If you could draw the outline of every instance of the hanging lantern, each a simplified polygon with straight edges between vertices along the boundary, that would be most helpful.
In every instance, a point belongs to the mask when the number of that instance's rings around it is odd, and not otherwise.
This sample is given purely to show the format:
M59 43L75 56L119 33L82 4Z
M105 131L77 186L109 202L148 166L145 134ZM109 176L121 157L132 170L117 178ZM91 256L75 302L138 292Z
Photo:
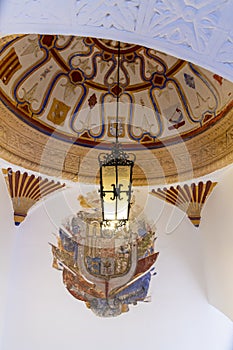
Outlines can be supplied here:
M110 154L102 153L99 155L100 173L100 191L102 210L102 224L106 226L118 227L123 225L129 220L129 216L132 188L132 175L134 163L136 158L134 154L124 152L121 148L121 144L115 143Z
M117 86L116 115L116 138L111 153L102 153L99 155L100 173L100 191L102 210L102 226L107 226L112 228L116 228L125 224L129 218L130 205L132 188L132 173L135 160L135 154L127 153L123 151L118 139L119 121L119 97L121 89L120 86L120 42L118 42Z

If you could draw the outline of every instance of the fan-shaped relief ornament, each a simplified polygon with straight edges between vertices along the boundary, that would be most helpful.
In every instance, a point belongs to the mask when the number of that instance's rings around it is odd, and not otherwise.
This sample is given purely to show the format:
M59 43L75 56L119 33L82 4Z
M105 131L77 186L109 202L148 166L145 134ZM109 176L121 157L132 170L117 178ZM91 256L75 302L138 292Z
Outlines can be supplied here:
M63 282L70 293L77 299L85 302L87 307L91 309L95 314L101 317L110 317L117 316L129 310L129 306L138 302L148 300L148 293L151 277L154 273L153 266L159 254L154 250L155 234L150 225L143 219L131 228L121 227L113 231L107 228L103 230L100 226L100 219L97 213L93 207L89 205L87 212L80 211L74 216L65 219L59 230L57 237L57 246L52 245L53 263L53 267L62 271L63 277ZM79 197L79 201L84 199Z
M12 203L14 212L14 219L16 227L22 223L26 217L31 207L43 198L65 187L65 184L44 178L40 177L41 176L30 175L26 172L23 173L19 170L15 172L10 168L6 169L2 169Z
M201 212L204 205L207 199L211 193L214 187L216 186L217 182L206 181L206 183L200 182L197 184L193 183L190 185L186 184L182 186L179 185L175 187L172 186L168 188L164 187L165 188L152 189L151 194L171 204L177 206L181 210L185 212L192 223L195 227L199 227L201 219Z

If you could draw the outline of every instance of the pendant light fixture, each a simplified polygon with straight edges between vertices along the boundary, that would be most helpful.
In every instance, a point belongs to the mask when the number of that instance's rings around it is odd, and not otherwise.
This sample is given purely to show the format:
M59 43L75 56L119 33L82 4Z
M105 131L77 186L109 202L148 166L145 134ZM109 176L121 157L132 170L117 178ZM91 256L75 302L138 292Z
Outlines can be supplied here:
M100 153L98 158L100 167L100 192L102 212L102 220L101 225L110 228L117 228L126 224L129 219L129 215L132 189L132 176L134 163L136 158L134 154L124 152L119 141L119 101L121 89L120 86L120 42L118 42L117 69L117 89L115 89L116 93L116 125L115 142L110 153Z

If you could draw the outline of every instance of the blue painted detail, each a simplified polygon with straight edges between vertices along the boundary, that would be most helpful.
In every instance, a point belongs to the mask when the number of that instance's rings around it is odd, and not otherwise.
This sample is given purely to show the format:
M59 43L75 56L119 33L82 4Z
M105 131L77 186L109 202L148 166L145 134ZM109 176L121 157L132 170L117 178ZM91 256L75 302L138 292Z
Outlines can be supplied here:
M14 42L21 38L20 35L18 38L18 36L12 40L8 42L4 45L3 46L0 50L0 54L6 49L8 49L6 48Z
M117 61L114 55L112 55L112 59L111 60L113 64L112 65L108 71L104 79L104 83L106 87L107 85L109 88L110 89L110 88L108 81L109 76L111 75L115 68L117 64ZM109 89L109 93L110 91Z
M68 252L75 252L75 255L77 255L78 249L78 244L69 237L68 236L60 227L59 231L59 235L62 242L63 248Z
M72 65L72 60L77 57L88 57L91 53L92 55L93 49L93 45L95 44L89 45L91 46L87 45L86 44L83 40L84 45L90 48L89 49L86 53L78 53L74 55L70 58L68 62L69 64L69 66L71 70L75 69L77 68Z
M142 301L146 298L148 291L151 279L151 273L149 272L143 276L127 287L116 295L116 298L120 300L124 303L130 304L134 303L138 301Z
M23 75L16 85L14 89L14 97L18 104L22 104L26 102L24 101L19 101L17 95L17 91L19 87L24 81L29 76L36 70L46 62L49 56L48 49L47 51L44 47L40 47L45 51L45 58L43 59L36 65L28 71L27 72L25 75Z
M195 69L193 65L190 63L189 62L189 66L193 72L195 74L199 77L208 88L211 92L215 100L216 105L213 111L206 110L208 111L204 112L207 113L209 112L210 114L214 112L214 116L215 116L217 111L218 106L218 102L215 92L214 94L214 89L206 79L199 73L197 69Z
M188 74L184 73L184 77L186 85L191 88L194 89L195 89L195 84L194 77L193 77Z
M122 304L116 299L115 298L111 299L102 299L94 298L90 300L91 311L92 310L97 316L102 317L114 317L118 316L122 313L121 308L122 308Z
M71 224L72 232L75 236L79 234L81 231L80 223L80 219L76 216L74 216L71 221Z
M161 136L163 131L163 129L161 117L159 110L157 106L157 104L154 98L152 93L155 88L153 86L150 90L150 95L151 101L153 105L157 118L157 119L159 126L159 131L157 135L149 135L155 139Z
M159 63L163 68L164 70L165 71L161 72L160 73L165 75L167 70L167 68L163 61L161 60L157 57L156 58L152 55L149 53L150 48L149 50L147 47L146 51L146 55L151 58L156 62Z
M70 126L72 130L73 131L78 134L76 130L75 129L74 124L76 119L76 115L84 102L87 96L87 89L84 83L83 84L79 84L80 87L81 85L83 89L83 93L80 99L79 100L77 105L71 118L70 125Z
M150 82L151 79L147 77L144 75L145 68L144 59L143 61L142 57L138 56L137 57L140 61L141 67L140 72L142 80L149 82Z
M169 78L167 81L167 82L171 82L174 83L174 84L179 92L182 102L187 114L191 121L196 122L200 122L192 118L191 114L189 110L188 104L187 103L186 98L181 89L176 80L174 79Z
M69 48L69 46L74 38L74 36L71 36L71 37L65 45L60 47L56 46L58 40L58 36L57 35L54 43L54 47L55 47L57 51L61 51L66 49L68 46Z
M86 257L87 267L88 269L91 274L96 274L94 275L98 274L99 276L100 272L101 258L98 257L92 258L88 256Z

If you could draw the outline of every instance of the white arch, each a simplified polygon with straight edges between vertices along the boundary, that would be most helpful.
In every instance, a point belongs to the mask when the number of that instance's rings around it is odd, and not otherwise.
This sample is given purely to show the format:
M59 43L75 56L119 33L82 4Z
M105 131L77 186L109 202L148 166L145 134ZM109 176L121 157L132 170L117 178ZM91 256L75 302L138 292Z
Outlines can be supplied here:
M141 44L192 62L233 81L233 36L232 23L233 1L229 0L133 0L65 0L12 0L1 0L0 29L2 35L24 33L70 34L105 38Z

